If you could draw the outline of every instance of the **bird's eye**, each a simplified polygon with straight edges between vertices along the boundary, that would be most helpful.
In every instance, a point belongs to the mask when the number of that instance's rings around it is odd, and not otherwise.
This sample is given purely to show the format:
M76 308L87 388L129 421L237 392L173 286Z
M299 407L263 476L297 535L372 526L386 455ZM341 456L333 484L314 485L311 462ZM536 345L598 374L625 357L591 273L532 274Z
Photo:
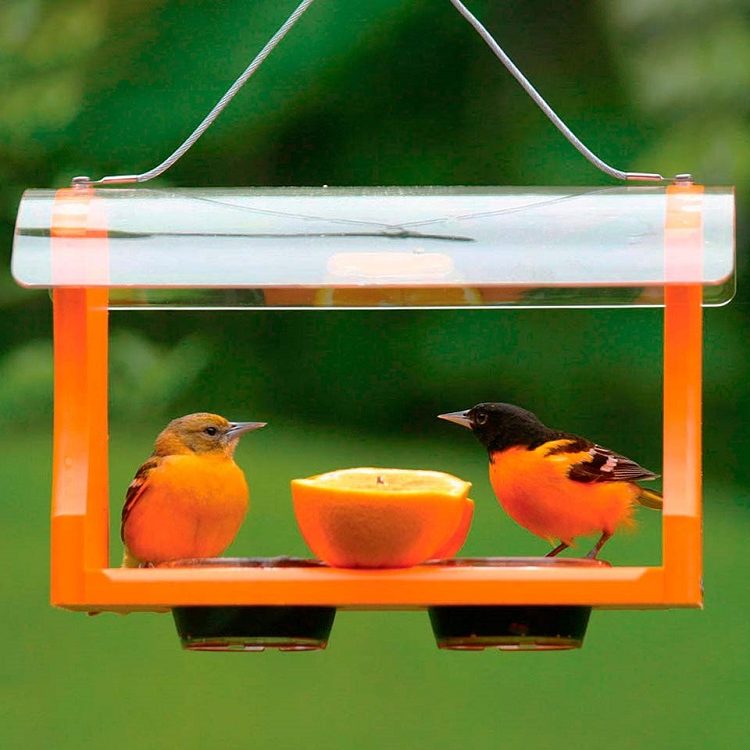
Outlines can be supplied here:
M204 433L210 436L214 436L218 434L218 430L219 429L214 426L209 426L204 429Z
M488 418L488 414L482 411L477 413L474 418L475 424L481 426L487 423Z

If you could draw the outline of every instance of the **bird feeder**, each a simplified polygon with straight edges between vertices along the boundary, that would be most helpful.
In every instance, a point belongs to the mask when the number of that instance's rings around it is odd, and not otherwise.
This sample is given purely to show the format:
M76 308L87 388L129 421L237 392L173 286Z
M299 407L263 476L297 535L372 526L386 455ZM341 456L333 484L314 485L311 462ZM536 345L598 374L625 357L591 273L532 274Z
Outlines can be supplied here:
M55 606L90 612L175 611L183 641L204 648L313 647L325 644L335 609L429 609L439 645L456 648L558 648L580 645L590 607L696 607L701 605L701 402L702 306L726 304L734 290L734 202L732 189L700 186L678 176L670 185L589 188L529 187L162 189L97 187L109 183L146 181L170 166L205 129L312 0L305 0L183 147L151 173L93 181L81 177L68 189L26 191L19 209L12 263L14 277L23 287L52 289L54 319L55 401L51 539L51 600ZM110 567L107 432L108 310L113 309L358 309L491 308L496 310L592 306L663 308L663 511L661 564L652 566L613 566L599 561L535 558L498 558L434 561L408 569L362 570L333 568L315 561L209 560L140 569ZM575 139L461 3L451 0L564 134L587 158L615 177L663 180L659 175L622 173L603 164Z
M69 188L57 191L28 191L20 204L12 264L14 276L22 286L51 289L54 315L55 402L51 542L51 600L56 606L87 611L144 611L178 607L264 607L285 605L366 609L485 607L517 605L624 607L689 607L701 604L701 305L727 303L734 289L733 197L730 189L675 185L593 189L529 188L449 188L177 190ZM661 565L647 567L527 563L430 564L403 570L344 570L318 565L181 567L134 569L110 568L107 441L108 309L283 308L334 308L341 299L348 308L384 306L403 308L447 307L508 309L597 305L664 308L663 457L664 510Z

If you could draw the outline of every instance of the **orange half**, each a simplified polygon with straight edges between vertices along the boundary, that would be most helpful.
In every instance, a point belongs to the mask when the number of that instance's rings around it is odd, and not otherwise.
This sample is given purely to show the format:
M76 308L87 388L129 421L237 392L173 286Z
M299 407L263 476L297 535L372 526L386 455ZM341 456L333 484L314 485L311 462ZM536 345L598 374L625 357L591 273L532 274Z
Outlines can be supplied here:
M467 497L464 502L463 514L460 523L453 535L439 548L430 556L430 559L445 559L454 557L462 548L468 534L473 519L474 507L474 501Z
M292 480L291 486L295 513L302 535L313 553L330 565L338 567L394 568L409 567L435 557L445 557L455 553L463 543L470 526L473 504L468 498L469 483L449 474L433 471L362 467L334 471L308 478Z

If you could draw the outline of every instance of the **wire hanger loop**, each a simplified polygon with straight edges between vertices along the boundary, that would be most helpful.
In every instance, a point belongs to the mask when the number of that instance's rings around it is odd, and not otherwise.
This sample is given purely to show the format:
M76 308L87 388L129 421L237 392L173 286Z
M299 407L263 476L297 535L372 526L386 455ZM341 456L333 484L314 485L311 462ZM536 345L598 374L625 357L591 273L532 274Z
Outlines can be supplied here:
M106 176L94 181L88 176L73 177L72 182L73 187L86 187L116 184L143 183L161 175L174 165L195 143L219 116L238 92L253 75L315 0L303 0L184 142L162 162L148 171L139 174ZM626 181L672 182L684 184L692 184L692 176L688 174L678 174L673 177L664 177L658 173L624 171L611 166L600 158L582 142L556 113L500 46L488 30L469 10L461 0L450 0L453 6L474 29L518 83L573 147L593 165L610 177Z

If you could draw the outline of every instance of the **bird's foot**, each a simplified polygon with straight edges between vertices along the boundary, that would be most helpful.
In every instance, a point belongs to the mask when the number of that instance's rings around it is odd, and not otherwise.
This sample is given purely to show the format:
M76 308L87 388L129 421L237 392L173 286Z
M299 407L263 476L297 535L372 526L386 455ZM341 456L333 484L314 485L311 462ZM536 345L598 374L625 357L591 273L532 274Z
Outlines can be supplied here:
M558 546L545 555L545 557L556 557L561 552L568 548L570 545L562 541Z
M607 532L603 532L601 536L593 548L586 554L585 559L596 560L599 553L601 549L607 541L611 538L612 534Z

